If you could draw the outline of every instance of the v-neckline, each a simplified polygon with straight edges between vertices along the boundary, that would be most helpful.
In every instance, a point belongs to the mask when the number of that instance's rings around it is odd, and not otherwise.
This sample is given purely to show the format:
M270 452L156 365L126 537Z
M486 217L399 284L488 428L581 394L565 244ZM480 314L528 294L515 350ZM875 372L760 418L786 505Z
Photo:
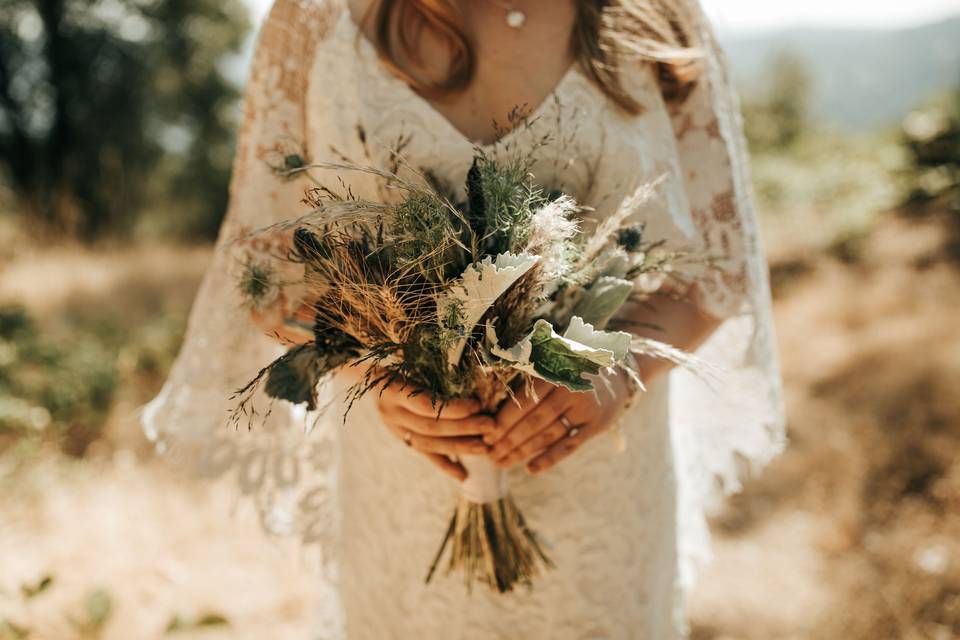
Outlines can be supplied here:
M445 129L449 135L469 146L488 152L507 144L526 127L516 125L494 140L487 142L473 140L461 130L442 112L432 103L418 93L408 84L391 72L383 63L374 45L354 20L348 4L344 1L338 27L347 31L346 36L356 42L370 69L385 82L392 83L405 93L410 100L421 105L425 111ZM579 63L574 60L552 89L534 109L525 112L525 120L532 123L544 116L550 107L558 101L566 85L570 83L579 72Z

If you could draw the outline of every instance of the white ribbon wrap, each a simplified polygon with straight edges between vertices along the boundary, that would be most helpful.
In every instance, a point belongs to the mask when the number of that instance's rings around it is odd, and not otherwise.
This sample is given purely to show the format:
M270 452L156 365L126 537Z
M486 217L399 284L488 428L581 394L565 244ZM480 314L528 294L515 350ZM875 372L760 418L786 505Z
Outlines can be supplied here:
M467 501L478 504L494 503L507 495L507 477L505 472L486 456L478 455L466 455L460 457L460 462L468 472L468 476L461 486L462 495Z

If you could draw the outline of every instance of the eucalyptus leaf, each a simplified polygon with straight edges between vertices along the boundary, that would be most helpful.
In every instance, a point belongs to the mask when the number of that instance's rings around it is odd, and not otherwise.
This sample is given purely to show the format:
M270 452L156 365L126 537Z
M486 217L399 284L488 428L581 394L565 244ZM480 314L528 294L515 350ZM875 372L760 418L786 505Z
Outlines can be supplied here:
M633 285L631 281L618 278L604 276L599 278L585 291L583 296L574 309L573 314L582 318L585 323L590 324L601 330L626 302L633 290Z
M605 253L598 258L598 262L603 265L599 272L600 276L608 276L616 278L627 279L627 275L632 267L632 263L627 253L621 249L614 249Z

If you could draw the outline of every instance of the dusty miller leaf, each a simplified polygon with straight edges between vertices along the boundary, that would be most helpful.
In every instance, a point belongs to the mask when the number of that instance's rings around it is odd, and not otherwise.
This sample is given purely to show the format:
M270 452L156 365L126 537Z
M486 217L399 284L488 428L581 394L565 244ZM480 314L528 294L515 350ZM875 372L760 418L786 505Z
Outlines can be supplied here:
M476 325L494 302L535 265L540 261L539 257L534 255L505 253L497 255L495 259L489 256L477 263L472 264L464 271L459 283L451 287L438 302L438 311L442 319L449 317L449 307L456 307L461 324L461 338L452 345L448 351L448 361L452 366L458 363L468 338Z
M507 362L520 371L574 391L586 391L593 388L593 382L583 376L587 374L595 375L603 368L615 365L614 351L603 348L598 348L580 343L557 334L549 322L541 319L536 322L532 331L509 350L500 346L492 324L487 324L487 337L491 354Z
M598 330L578 316L574 316L563 335L565 339L569 340L595 348L608 350L613 353L614 360L618 363L622 361L630 351L633 336L629 333L617 331L604 331Z
M618 278L604 276L597 279L584 293L583 297L576 306L573 311L574 316L580 316L586 323L602 329L625 303L633 290L633 285L631 281Z

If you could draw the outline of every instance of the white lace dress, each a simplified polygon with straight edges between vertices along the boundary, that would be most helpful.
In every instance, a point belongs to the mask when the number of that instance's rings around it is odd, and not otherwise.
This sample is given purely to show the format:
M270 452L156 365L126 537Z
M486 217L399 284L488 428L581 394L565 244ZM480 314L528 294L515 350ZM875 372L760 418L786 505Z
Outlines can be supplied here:
M522 148L549 134L535 171L537 178L595 208L593 220L601 219L638 186L666 173L659 200L643 212L649 235L725 257L723 271L699 273L702 308L727 320L700 355L727 369L717 391L678 371L650 386L621 422L626 445L619 452L612 437L597 438L545 475L530 478L521 470L510 473L511 490L530 523L547 539L557 568L541 577L533 589L498 596L478 588L468 595L456 575L423 582L458 495L457 485L390 435L380 423L370 399L359 402L342 425L337 404L344 384L335 380L325 390L332 407L309 434L304 427L314 418L278 404L265 428L240 434L223 425L229 395L278 354L280 347L259 333L238 307L234 282L237 250L269 261L284 250L286 237L241 243L218 253L198 293L184 347L161 394L143 411L144 428L160 447L196 464L203 475L232 478L256 506L270 532L300 535L321 557L323 592L320 638L359 640L443 640L635 638L667 640L684 636L683 597L708 549L704 513L711 494L736 490L743 471L758 468L782 449L784 437L765 267L758 241L737 109L711 33L694 2L705 46L708 70L691 97L679 107L667 108L651 71L637 67L625 80L644 108L640 116L627 116L576 68L570 69L549 98L532 112L531 123L484 150L495 155L504 144ZM391 149L401 143L406 164L451 186L462 183L475 147L438 112L382 66L371 44L360 36L342 0L278 0L262 30L247 92L229 210L220 240L306 212L301 202L307 180L280 180L270 168L295 153L311 161L348 160L392 167ZM313 174L326 185L370 197L390 197L363 177ZM277 304L292 306L296 291L282 291Z

